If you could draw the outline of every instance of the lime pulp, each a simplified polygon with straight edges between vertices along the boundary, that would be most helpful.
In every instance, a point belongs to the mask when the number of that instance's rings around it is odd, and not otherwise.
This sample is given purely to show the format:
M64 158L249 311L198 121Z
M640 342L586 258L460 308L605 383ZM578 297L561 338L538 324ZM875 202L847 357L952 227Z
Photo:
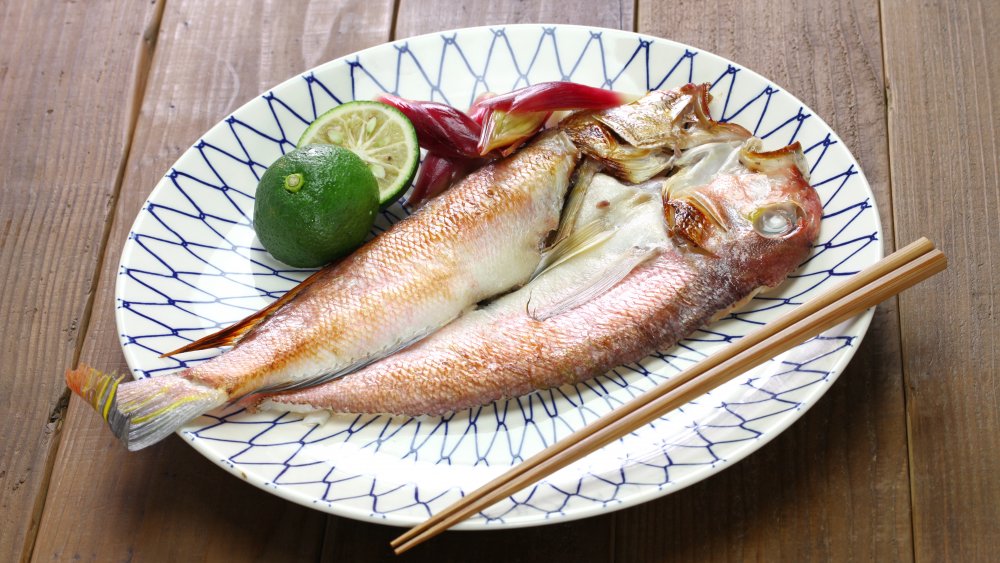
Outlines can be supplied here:
M372 101L355 101L342 104L322 114L308 127L296 145L300 147L312 144L325 144L343 147L355 153L365 162L378 184L380 208L385 208L402 196L414 178L419 161L419 146L415 129L409 119L398 110L386 104Z

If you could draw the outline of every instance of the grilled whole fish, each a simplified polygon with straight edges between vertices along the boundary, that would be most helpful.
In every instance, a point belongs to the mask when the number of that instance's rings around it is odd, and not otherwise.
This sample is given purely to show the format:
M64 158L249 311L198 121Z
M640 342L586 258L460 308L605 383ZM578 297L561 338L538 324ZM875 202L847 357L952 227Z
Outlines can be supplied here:
M760 288L778 285L806 258L819 230L822 204L808 182L798 144L773 152L760 152L757 140L708 144L682 156L681 170L668 179L636 186L623 186L607 176L597 175L587 190L561 256L526 286L464 316L411 347L346 377L314 388L256 399L257 407L301 411L327 409L340 412L389 413L408 415L441 414L519 395L538 389L582 381L671 345L754 294Z
M546 134L508 158L483 167L339 263L318 272L263 314L177 352L239 342L225 353L177 373L123 383L84 366L67 374L67 382L105 417L115 434L133 451L155 443L192 418L255 391L273 391L315 385L383 357L438 328L478 302L526 282L537 267L546 236L556 228L570 177L580 153L564 133L556 131Z

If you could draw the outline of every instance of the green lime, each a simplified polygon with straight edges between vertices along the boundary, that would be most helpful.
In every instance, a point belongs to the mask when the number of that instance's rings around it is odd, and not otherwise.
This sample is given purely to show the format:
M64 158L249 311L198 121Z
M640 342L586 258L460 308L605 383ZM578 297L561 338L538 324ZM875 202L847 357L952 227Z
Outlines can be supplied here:
M419 162L419 147L415 129L407 117L397 109L384 103L371 101L354 101L337 106L318 117L303 134L298 143L299 148L311 144L329 144L344 147L355 153L367 164L379 184L379 204L383 209L398 199L412 182Z
M295 267L313 267L325 264L354 250L363 242L372 226L378 209L378 184L365 162L349 150L329 145L308 145L293 150L279 158L263 174L257 187L254 214L254 228L265 249L278 260Z

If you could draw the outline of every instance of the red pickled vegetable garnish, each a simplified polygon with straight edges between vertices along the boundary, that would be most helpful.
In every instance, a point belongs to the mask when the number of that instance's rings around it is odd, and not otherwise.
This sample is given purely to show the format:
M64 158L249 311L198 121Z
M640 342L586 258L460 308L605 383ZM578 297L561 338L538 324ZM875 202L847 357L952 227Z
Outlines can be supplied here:
M545 82L519 89L484 100L479 104L486 108L515 114L546 111L575 110L597 110L615 107L635 100L634 96L570 82Z
M476 98L468 112L469 117L475 122L480 125L482 125L492 110L485 104L486 101L497 96L497 94L490 92L485 92L476 97Z
M400 110L414 125L420 146L444 158L460 159L480 157L477 148L482 128L466 114L450 106L441 103L409 100L388 94L382 94L379 100Z
M513 114L500 110L493 110L484 124L478 147L479 155L485 155L498 148L503 156L507 156L513 152L525 141L530 138L541 129L551 114L551 112L537 112Z
M424 200L438 194L448 187L456 170L455 164L451 161L433 153L428 153L420 167L413 189L407 201L410 206L417 206Z
M633 101L633 96L569 82L547 82L519 89L506 94L482 93L475 101L467 114L447 105L433 102L409 100L385 93L378 99L400 110L414 125L420 146L428 150L407 203L416 206L447 189L456 179L487 160L501 156L508 156L543 127L553 112L569 110L599 110L617 106Z

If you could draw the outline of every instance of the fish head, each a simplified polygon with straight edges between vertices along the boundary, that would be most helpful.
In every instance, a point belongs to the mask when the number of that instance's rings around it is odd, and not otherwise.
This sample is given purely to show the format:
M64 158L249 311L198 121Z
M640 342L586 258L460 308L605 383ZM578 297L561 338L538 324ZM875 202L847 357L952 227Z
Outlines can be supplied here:
M800 145L796 143L774 151L761 151L760 140L752 139L745 142L712 143L690 151L681 158L682 169L668 179L663 188L664 212L669 233L676 246L688 251L712 257L721 257L759 276L759 286L776 286L807 257L812 244L818 235L823 208L817 194L808 181L808 170Z
M670 150L683 150L710 142L731 141L742 141L751 137L751 133L737 124L713 120L709 112L709 104L712 98L709 84L691 84L668 90L655 90L628 104L594 113L593 118L629 145L638 148L666 148Z
M669 90L654 90L630 103L600 111L580 111L562 120L559 126L587 156L601 163L606 172L630 183L642 183L671 167L680 152L705 144L730 141L741 142L751 137L751 133L737 124L715 121L709 114L710 93L708 84L688 84Z

